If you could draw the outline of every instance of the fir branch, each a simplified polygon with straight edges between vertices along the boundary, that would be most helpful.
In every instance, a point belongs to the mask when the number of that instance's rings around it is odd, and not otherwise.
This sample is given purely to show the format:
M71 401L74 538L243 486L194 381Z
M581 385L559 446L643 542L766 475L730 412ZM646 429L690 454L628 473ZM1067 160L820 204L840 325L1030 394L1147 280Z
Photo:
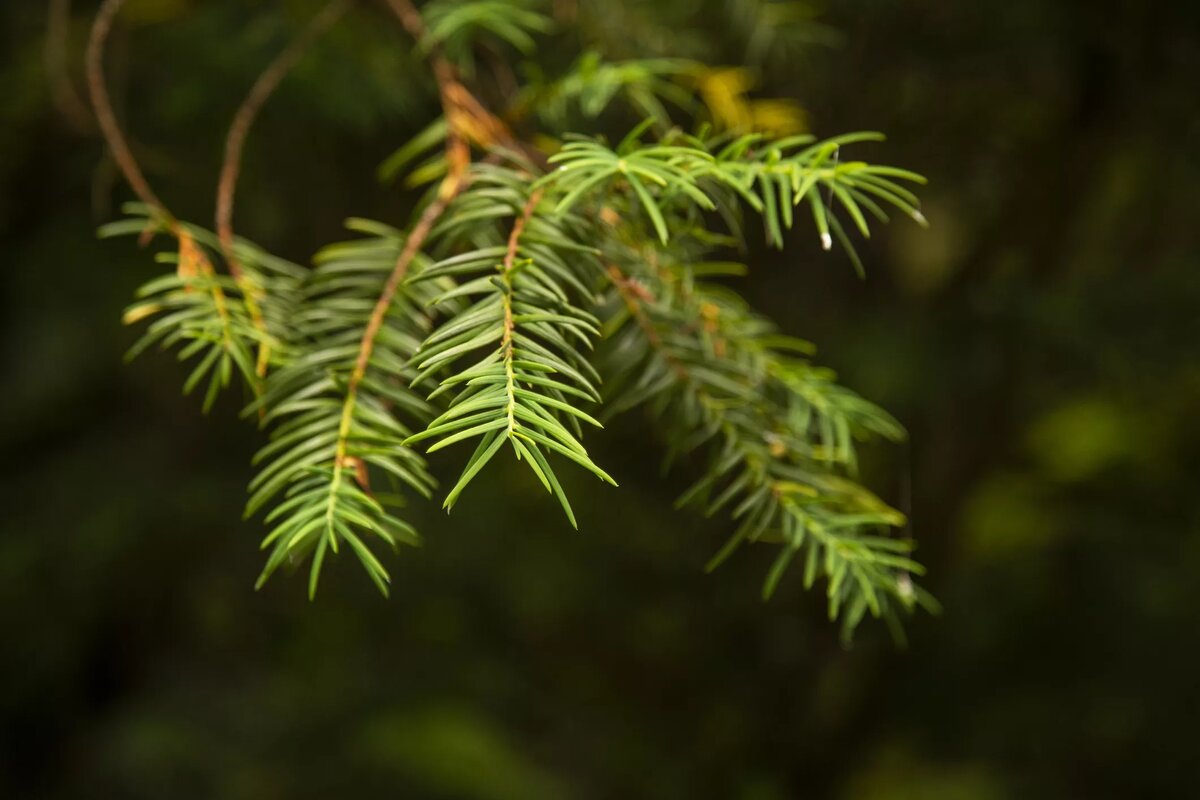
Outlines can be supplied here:
M736 216L739 201L761 215L771 244L783 246L782 231L794 226L793 208L808 202L825 250L831 246L831 228L837 232L857 265L858 259L833 212L835 203L820 196L824 188L850 216L862 236L870 233L863 209L885 222L888 217L876 200L898 208L919 223L925 223L914 195L896 180L924 183L924 178L906 170L860 162L835 163L831 160L844 144L882 139L878 133L855 133L816 142L809 136L794 136L772 141L760 134L748 134L728 143L708 142L678 134L647 146L639 141L646 124L630 133L615 149L590 139L571 141L549 161L558 167L539 182L560 189L559 211L566 211L600 192L627 187L664 245L671 235L663 213L670 208L689 210L693 219L698 213L721 209L728 220Z
M273 548L258 582L260 587L281 564L311 555L309 594L314 595L327 551L338 552L340 542L348 543L380 590L386 594L390 577L364 540L369 534L393 546L418 543L416 530L387 509L402 504L402 496L373 489L367 475L370 466L395 483L428 496L435 483L419 456L401 443L412 432L391 409L394 404L411 419L427 418L428 408L414 395L389 381L398 374L422 335L419 298L396 290L397 266L401 275L420 257L413 239L380 225L354 222L351 227L374 237L328 248L318 255L317 266L306 287L306 301L293 319L292 360L270 376L267 392L248 412L264 408L263 422L274 426L270 442L254 459L262 465L250 486L249 516L283 492L285 497L266 516L274 526L262 543ZM371 329L369 354L362 361L364 330ZM381 298L388 296L382 319L375 325Z
M404 439L410 432L394 420L382 402L365 403L361 395L378 341L405 277L439 219L469 180L470 152L464 132L456 124L457 81L438 55L434 59L445 116L450 122L445 143L447 171L430 203L426 206L405 240L362 329L344 391L337 400L318 401L316 397L334 387L318 371L314 379L308 375L311 366L326 366L346 348L316 349L315 364L301 363L280 376L272 400L280 404L264 415L301 414L275 434L290 448L257 477L246 513L250 514L290 483L289 496L272 514L286 513L283 523L264 540L264 547L274 542L276 546L258 581L260 587L287 556L313 552L308 593L313 598L327 548L336 552L339 538L349 542L381 592L387 594L388 573L352 530L357 527L377 535L394 544L400 531L409 542L417 541L413 529L388 513L371 495L367 478L367 459L422 492L433 485L421 461L411 456ZM388 0L407 29L416 36L425 28L419 13L407 0ZM314 446L289 438L295 435L289 425L320 436ZM376 383L376 393L407 404L410 398ZM356 422L362 430L359 437L386 449L356 448L353 444ZM329 430L327 412L337 409L336 426ZM343 332L353 337L354 323L350 319ZM345 480L346 470L353 470L355 486ZM331 461L324 462L325 446L331 446ZM389 361L397 361L403 354L389 353Z
M826 576L830 618L841 616L847 638L865 613L889 617L918 603L935 609L932 597L912 584L909 574L922 574L922 568L907 556L912 542L872 534L871 528L901 525L902 517L859 486L831 470L832 464L853 465L848 435L852 430L900 434L891 419L822 377L801 389L801 376L813 371L800 361L780 356L772 329L751 317L717 322L723 316L737 317L736 309L711 310L710 298L661 300L611 264L609 274L635 325L618 335L614 353L626 393L636 396L632 404L649 404L663 423L675 455L708 447L709 459L705 475L680 498L680 505L699 504L709 516L727 507L739 526L707 568L714 569L743 542L774 541L783 545L764 585L764 597L770 597L789 563L805 549L805 586L811 586L818 574ZM626 407L631 401L619 395L610 399L610 408ZM822 450L811 445L814 434L831 445ZM628 338L637 335L641 347Z
M924 179L906 170L842 158L845 146L881 138L865 132L818 141L811 136L689 135L668 127L667 100L689 112L694 102L680 91L700 65L661 58L608 64L586 55L563 78L519 95L547 116L578 100L586 117L623 94L648 118L615 146L576 136L547 161L522 141L464 84L476 42L493 36L531 53L547 20L520 1L430 2L425 18L410 0L387 1L431 67L442 115L384 165L390 175L423 157L408 183L433 183L406 233L358 219L349 226L368 237L323 249L309 272L271 257L234 235L231 217L242 152L254 118L310 42L342 14L347 0L332 0L257 79L230 126L218 189L215 234L176 221L149 188L112 113L102 77L103 45L122 0L104 0L88 45L89 86L100 126L120 168L144 204L104 233L164 230L176 238L175 273L148 283L126 321L151 320L137 347L178 345L180 358L199 358L185 390L208 381L207 407L238 371L257 394L248 408L272 434L256 457L246 514L267 507L266 560L258 586L282 566L310 559L308 590L314 596L326 557L347 545L385 595L391 579L371 543L417 544L417 532L395 513L409 490L428 497L437 484L414 445L425 441L430 452L471 440L476 446L442 504L448 510L506 443L577 523L552 461L557 455L616 485L583 445L583 427L602 427L589 405L602 402L608 416L641 405L656 414L672 459L690 453L705 471L680 500L712 514L727 510L737 528L709 566L713 568L745 541L782 545L762 591L768 598L791 562L802 554L806 586L823 577L831 617L840 617L847 636L866 613L887 618L933 601L908 576L921 573L908 542L887 535L903 518L856 482L856 439L903 436L899 423L810 362L811 345L782 335L734 292L708 279L744 273L743 266L711 261L720 249L741 244L743 214L759 215L768 243L782 248L785 231L809 214L826 250L836 236L857 263L850 235L871 235L870 217L885 222L894 209L924 224L911 184ZM216 275L209 253L222 252L231 276ZM642 136L657 125L662 134L647 143Z
M339 541L347 541L380 591L386 595L390 576L358 533L369 533L395 546L398 542L417 543L416 530L386 510L381 497L370 489L368 464L424 495L435 485L422 460L403 442L412 432L394 417L388 405L396 402L419 417L427 410L410 392L388 384L383 375L371 376L375 366L399 375L409 354L407 340L414 343L414 294L399 291L436 224L469 180L470 151L463 134L451 125L445 142L447 173L403 241L381 285L377 283L377 246L367 244L372 257L337 261L337 253L356 252L362 247L334 249L309 290L314 313L296 318L301 340L299 357L273 377L268 391L256 408L264 409L263 422L283 421L256 460L271 459L251 483L246 515L252 514L286 488L285 498L268 514L268 521L281 520L262 542L274 548L256 585L261 586L289 558L295 561L310 554L309 597L314 597L327 551L337 553ZM391 5L411 32L422 27L420 16L406 0L392 0ZM439 87L448 119L454 93L452 77L439 70ZM367 225L365 229L395 239L388 233Z
M191 343L180 352L184 358L213 345L185 386L189 388L209 373L211 378L203 407L210 408L219 390L228 385L235 365L257 393L259 385L254 368L247 370L245 356L248 338L266 342L265 330L248 333L231 314L226 287L216 276L210 259L196 244L195 233L176 219L151 188L129 146L111 105L106 84L103 63L105 46L115 18L125 0L105 0L98 11L90 33L86 59L89 92L98 124L110 152L129 185L145 206L140 241L145 244L155 231L162 230L173 236L178 242L176 284L165 282L155 284L156 291L168 293L161 300L150 300L126 312L125 321L129 323L182 304L210 310L209 319L198 321L187 315L170 317L184 323L174 335L153 326L135 353L151 341L160 339L166 344L190 339ZM208 297L198 305L195 298L186 297L193 292L201 293ZM120 225L109 233L122 232Z
M304 457L290 462L253 497L247 512L252 512L273 494L272 487L287 479L305 501L297 504L277 531L283 531L277 536L269 535L263 544L278 543L259 580L260 587L290 552L314 551L308 593L314 597L326 548L336 551L339 537L349 542L382 593L387 594L388 575L352 529L361 527L394 543L396 530L407 532L407 540L415 541L415 530L391 516L371 497L366 461L370 454L378 455L375 464L400 475L418 491L433 481L425 475L423 464L415 462L405 467L395 459L404 457L406 430L398 426L379 402L365 406L361 394L386 319L395 302L397 293L432 229L466 181L466 163L460 159L456 162L462 165L447 176L430 204L426 206L404 243L366 321L344 389L337 406L337 423L332 436L332 459L328 464L314 464L319 473L308 479L302 475L309 462ZM374 439L392 451L373 454L370 448L360 452L353 444L356 423L365 429L357 438ZM322 427L322 408L312 417L299 417L316 432ZM319 516L313 513L318 498L323 509ZM358 487L347 484L347 470ZM306 388L289 396L293 403ZM290 376L280 379L290 386Z
M428 337L412 360L419 371L414 385L437 373L445 375L429 397L450 396L449 408L407 443L434 439L430 452L465 440L479 438L478 446L443 504L449 510L472 479L508 441L519 461L524 459L546 489L557 497L572 525L576 519L546 454L553 452L581 466L608 483L616 483L591 460L580 440L580 421L598 426L599 422L578 407L578 400L598 400L594 371L579 347L591 347L590 337L598 334L597 319L569 302L569 292L585 286L566 261L570 257L590 265L591 253L572 240L564 228L541 216L542 192L529 189L529 177L520 172L500 166L480 165L474 195L467 195L442 235L451 240L459 228L478 232L474 225L510 216L513 220L506 235L485 246L442 260L412 279L415 283L451 277L461 281L432 299L434 307L452 299L477 296L481 299L454 315Z
M398 289L404 279L413 260L419 252L434 225L463 186L466 179L464 167L451 173L443 182L434 200L425 209L408 237L392 271L373 309L360 343L353 370L350 376L339 424L334 461L334 492L337 487L347 456L348 441L359 387L366 374L378 335Z
M254 266L254 284L271 287L273 300L262 328L249 316L241 285L216 273L209 254L219 251L218 236L197 226L177 222L173 232L177 250L159 254L158 261L175 266L175 271L151 280L138 290L138 300L126 310L123 319L127 325L149 320L148 329L128 353L130 359L156 344L163 348L179 346L179 360L197 357L197 366L185 384L185 393L196 387L207 376L209 381L203 407L206 412L236 371L251 388L259 388L252 352L259 346L274 344L282 337L289 309L296 301L297 288L306 271L299 266L268 255L247 242L236 240L233 246ZM100 227L100 237L140 234L164 226L157 210L136 202L126 205L127 218Z

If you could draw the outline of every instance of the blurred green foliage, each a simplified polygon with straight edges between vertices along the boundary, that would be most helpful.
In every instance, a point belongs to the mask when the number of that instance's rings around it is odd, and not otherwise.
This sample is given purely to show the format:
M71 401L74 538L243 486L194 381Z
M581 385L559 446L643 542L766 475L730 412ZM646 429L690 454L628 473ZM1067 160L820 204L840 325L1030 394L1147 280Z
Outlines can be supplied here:
M741 21L750 2L578 3L573 5L593 32L584 46L619 56L674 55L758 69L758 96L797 100L814 131L888 130L887 159L926 173L930 233L882 230L864 251L868 280L798 238L786 258L757 252L746 291L789 332L817 340L848 384L895 412L913 436L905 453L867 452L864 468L889 500L908 506L944 616L916 620L908 652L895 652L878 629L843 651L817 599L786 583L768 605L757 594L770 553L746 552L715 577L701 571L724 529L668 510L684 479L662 479L646 453L651 426L633 417L616 427L598 454L627 487L619 505L578 477L571 488L582 532L567 533L533 477L509 469L476 488L484 515L415 509L428 544L394 562L394 598L382 602L349 566L334 564L314 606L288 581L253 594L258 525L237 523L255 432L204 417L176 391L184 372L167 358L120 364L133 335L117 323L131 288L152 276L155 265L91 234L126 196L95 139L74 131L57 111L43 65L45 9L38 3L4 3L0 73L0 238L3 242L3 531L0 535L0 795L7 797L510 797L933 798L1188 797L1193 791L1200 692L1200 511L1193 488L1200 478L1199 241L1196 213L1200 6L1012 0L949 4L912 0L850 0L778 29L783 45ZM298 262L338 235L343 216L402 219L410 199L373 179L379 162L426 123L436 104L407 40L366 3L290 75L252 133L239 199L239 230ZM250 81L318 3L146 1L113 43L115 92L149 175L180 215L208 219L224 127ZM76 85L84 31L95 4L77 2L67 51ZM212 413L232 418L233 398Z

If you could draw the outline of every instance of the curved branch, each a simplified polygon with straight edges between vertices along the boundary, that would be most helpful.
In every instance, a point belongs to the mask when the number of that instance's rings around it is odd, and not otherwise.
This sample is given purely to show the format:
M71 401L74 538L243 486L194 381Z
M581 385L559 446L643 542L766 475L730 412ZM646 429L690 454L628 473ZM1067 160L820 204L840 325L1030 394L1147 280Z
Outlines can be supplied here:
M104 0L95 18L90 34L86 54L86 66L89 94L99 127L114 160L132 189L142 202L152 207L165 217L168 226L174 231L178 226L173 216L151 188L130 149L113 110L105 80L103 58L106 44L115 17L126 0Z
M215 214L215 225L222 251L230 272L236 281L242 281L243 270L233 251L234 234L232 223L235 194L245 142L253 123L267 100L309 47L341 17L350 5L350 0L330 0L323 10L313 17L305 29L269 64L256 81L235 114L226 138L224 158L218 184Z
M407 238L384 288L374 307L361 340L354 367L349 378L337 434L330 497L334 497L342 478L342 470L348 467L354 469L363 488L367 488L363 478L367 472L359 460L348 457L349 442L359 387L366 375L376 340L399 287L433 227L468 182L469 150L466 143L452 134L446 145L450 169L440 186L436 197L424 210Z
M313 42L331 27L349 7L351 0L330 0L323 10L313 17L309 24L266 68L255 82L235 114L226 138L224 156L218 182L215 211L215 226L219 243L228 271L240 289L253 325L264 336L258 348L255 371L259 378L266 376L271 350L261 306L263 288L248 280L234 250L235 237L232 222L236 189L246 139L257 116L266 102Z

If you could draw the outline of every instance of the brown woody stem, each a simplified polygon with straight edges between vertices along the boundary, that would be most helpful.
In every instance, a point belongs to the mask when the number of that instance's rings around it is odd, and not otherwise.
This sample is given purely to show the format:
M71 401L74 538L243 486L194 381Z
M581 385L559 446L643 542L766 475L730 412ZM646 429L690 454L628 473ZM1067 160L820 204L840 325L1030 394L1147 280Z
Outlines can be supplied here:
M502 298L503 308L503 331L500 348L503 353L508 401L506 410L508 422L508 435L512 436L515 426L515 411L516 403L512 340L515 328L512 304L513 284L512 272L516 261L521 236L543 195L542 189L538 189L531 194L523 208L521 213L515 220L507 244L506 253L502 264L501 277L506 290Z
M339 425L335 450L334 467L330 496L332 502L342 478L342 469L352 466L360 475L365 471L357 460L349 457L348 448L359 386L366 375L377 337L400 285L434 225L468 181L469 153L466 159L451 157L451 170L443 180L436 197L425 209L407 238L385 286L374 307L361 341L356 361L348 382ZM447 147L453 151L460 149L456 139L451 139ZM332 516L332 504L328 513Z
M631 278L627 276L614 264L610 264L607 269L607 274L632 317L652 347L660 353L680 380L688 379L687 369L667 349L660 335L645 310L644 303L648 292Z
M232 222L235 194L245 142L255 119L270 96L315 40L326 31L342 16L349 6L349 0L331 0L320 13L314 16L308 25L262 72L236 112L226 138L224 156L218 184L215 217L216 229L229 270L235 279L241 281L242 268L233 251L234 236Z
M106 85L103 60L106 43L115 17L126 0L104 0L95 18L90 34L86 54L86 66L89 94L99 127L114 160L132 189L141 201L165 216L168 227L173 231L177 230L178 224L147 182L130 148L114 113Z
M349 6L349 0L331 0L310 22L306 28L270 63L255 82L235 114L226 138L225 151L218 183L215 214L215 225L220 245L228 270L242 292L243 300L254 326L262 336L256 362L256 375L260 378L265 376L270 361L270 345L260 303L264 289L248 279L234 249L235 236L232 223L235 196L245 142L257 116L268 99L312 43L341 17Z

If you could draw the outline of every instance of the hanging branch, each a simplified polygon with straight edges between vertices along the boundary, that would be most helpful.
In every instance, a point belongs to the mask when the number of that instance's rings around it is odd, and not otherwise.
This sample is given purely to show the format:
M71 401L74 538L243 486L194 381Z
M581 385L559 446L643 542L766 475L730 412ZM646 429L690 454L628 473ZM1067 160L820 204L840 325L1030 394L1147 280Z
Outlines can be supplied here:
M338 20L349 7L350 0L332 0L310 22L307 26L263 71L238 109L227 134L225 152L218 183L215 213L215 225L221 250L230 274L240 288L254 327L263 336L258 348L255 372L260 379L266 375L271 349L265 321L260 306L264 289L247 277L234 249L235 236L232 221L236 189L245 142L257 115L278 86L312 44Z
M908 557L912 541L876 535L871 529L900 525L904 519L857 485L825 467L807 432L815 421L823 443L845 466L851 462L837 455L853 426L862 434L886 418L826 381L813 381L808 366L782 353L768 326L739 305L720 305L720 295L708 294L688 301L667 291L660 301L646 295L614 265L608 273L644 341L643 367L637 366L628 349L622 350L623 369L662 378L626 388L658 412L674 452L691 452L695 462L707 444L708 462L705 474L686 491L676 505L699 505L708 516L729 507L740 526L708 564L709 571L724 561L740 544L766 539L783 545L763 587L764 600L770 597L784 571L800 552L805 554L805 585L809 588L820 574L826 577L831 619L844 607L843 630L847 636L866 612L883 617L918 603L936 607L929 597L914 586L909 575L922 569ZM653 317L646 307L658 305Z
M309 595L315 594L325 555L347 544L385 595L391 579L369 544L417 544L418 532L397 513L410 490L429 498L438 484L416 442L427 442L427 453L470 441L476 446L442 505L448 510L505 443L577 523L556 469L567 461L616 486L584 446L584 425L603 428L597 417L641 406L655 414L671 458L684 453L705 471L680 500L714 514L726 508L736 528L709 568L747 542L780 544L762 593L768 598L791 562L802 560L806 587L823 577L831 616L840 616L848 633L866 613L887 618L933 602L913 581L912 542L888 535L905 519L855 481L855 441L873 436L902 439L900 424L809 361L810 345L783 334L731 289L710 278L742 275L746 267L708 259L744 242L746 216L759 217L767 242L779 248L807 209L825 250L840 240L857 266L851 235L870 236L869 216L885 222L895 210L923 224L916 195L903 184L924 180L903 169L839 157L844 146L881 139L870 132L836 137L686 134L673 127L660 99L689 110L671 82L693 67L663 59L604 65L586 57L552 82L549 97L575 101L590 118L620 99L649 118L615 146L553 127L542 131L566 142L548 159L520 140L462 82L479 47L511 46L529 56L550 18L502 0L430 3L424 18L412 0L386 0L435 78L442 115L388 160L389 175L420 157L414 183L442 180L420 203L407 232L363 219L348 224L361 238L322 249L309 271L254 250L234 235L234 203L245 143L260 110L313 41L344 13L350 0L328 0L295 40L269 63L238 108L227 135L215 206L216 234L175 221L146 182L117 122L103 82L103 47L123 0L103 0L89 39L88 83L100 130L148 216L107 225L111 232L167 230L178 240L178 269L147 284L126 319L152 319L139 347L158 342L199 361L184 389L209 378L207 406L238 369L259 396L247 408L271 428L270 440L255 457L247 516L269 506L263 547L272 549L257 585L281 567L309 559ZM230 275L215 275L204 248L224 255ZM656 121L663 132L643 141Z
M216 228L230 272L239 281L242 277L242 269L233 250L234 235L232 221L237 181L239 177L244 146L249 132L259 112L286 75L291 71L309 47L343 15L350 5L350 0L332 0L310 22L303 32L292 41L263 71L238 109L228 132L225 144L225 153L218 184L215 217Z
M518 461L524 461L546 489L557 497L571 525L577 521L548 456L561 456L615 486L615 480L593 462L581 440L583 423L601 428L600 422L580 408L580 402L600 402L599 379L587 356L600 334L598 318L581 308L595 299L588 287L598 268L594 251L579 241L580 227L554 218L540 188L530 191L529 173L506 166L480 165L475 178L479 188L468 193L441 235L457 242L470 229L460 221L485 212L494 223L511 216L513 221L505 238L492 226L487 237L462 241L467 250L424 269L411 283L421 285L453 278L458 285L441 290L431 301L432 306L467 295L478 298L473 304L451 311L445 323L428 335L411 360L419 371L413 386L436 374L442 379L429 397L445 396L449 408L405 443L434 439L429 452L478 437L477 447L442 506L450 511L465 488L508 441Z
M350 465L354 468L360 484L367 491L365 466L356 458L351 465L347 463L348 445L359 386L366 375L376 340L398 288L405 278L411 265L435 224L464 186L469 159L464 142L453 136L447 143L452 166L451 171L443 181L436 197L425 209L408 237L383 290L374 307L360 342L355 364L348 382L339 425L334 464L334 492L341 479L341 469Z
M166 226L174 233L178 228L178 223L151 188L129 146L112 107L106 84L103 62L105 48L115 17L126 0L104 0L95 18L90 34L85 58L90 99L102 134L113 158L131 188L142 201L163 216Z
M203 408L210 408L220 389L228 384L236 365L257 395L261 389L254 377L244 342L247 333L231 308L225 291L206 252L197 242L192 230L180 223L151 188L130 148L113 109L107 88L103 64L105 47L115 18L125 0L104 0L93 23L86 53L86 64L89 92L98 125L115 162L131 188L149 210L139 241L145 245L159 225L177 240L176 271L171 284L158 286L158 295L143 291L144 299L127 310L123 320L128 324L171 308L187 308L208 312L209 317L189 315L176 335L154 325L135 347L134 353L156 341L166 342L181 338L192 341L183 352L186 357L207 346L208 350L184 386L187 392L207 375L210 383ZM122 224L118 223L111 231L120 232Z
M453 76L453 68L435 51L433 56L444 112L451 123L446 142L447 174L441 183L435 198L424 210L407 238L381 294L374 306L360 342L354 367L348 381L336 439L331 496L336 493L344 468L353 466L362 489L367 490L365 465L356 457L351 464L348 458L349 441L358 391L368 369L375 342L398 289L433 227L465 185L470 164L470 147L453 122L457 81ZM424 23L418 11L406 0L389 0L405 28L418 42L425 31Z

